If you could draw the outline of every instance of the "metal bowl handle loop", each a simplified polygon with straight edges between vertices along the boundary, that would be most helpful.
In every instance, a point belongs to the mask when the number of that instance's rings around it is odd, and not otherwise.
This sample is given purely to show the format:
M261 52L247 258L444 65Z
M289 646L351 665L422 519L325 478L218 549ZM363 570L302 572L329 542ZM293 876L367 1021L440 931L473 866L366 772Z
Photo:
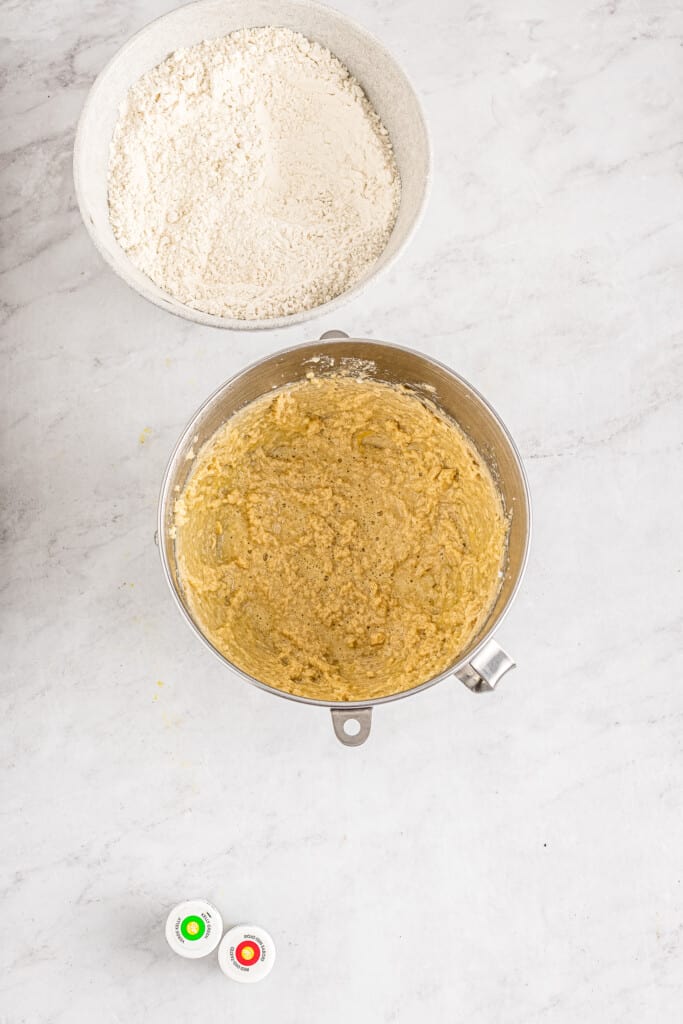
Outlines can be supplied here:
M369 736L371 727L372 707L364 707L355 709L344 709L330 708L335 736L343 745L351 747L359 746L365 742ZM357 732L347 732L345 726L347 722L356 722L359 728Z
M490 639L466 665L456 673L456 677L475 693L492 692L503 675L515 666L515 662L495 640Z

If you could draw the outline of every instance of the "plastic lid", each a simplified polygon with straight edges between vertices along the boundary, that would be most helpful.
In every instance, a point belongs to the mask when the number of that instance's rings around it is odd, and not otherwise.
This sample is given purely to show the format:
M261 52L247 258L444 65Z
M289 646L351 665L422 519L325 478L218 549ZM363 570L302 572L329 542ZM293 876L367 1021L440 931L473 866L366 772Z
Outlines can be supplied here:
M261 980L269 974L274 964L276 956L275 944L269 933L262 928L250 925L240 925L229 930L222 939L218 951L219 966L225 975L233 980L243 983L253 983Z
M165 931L166 938L172 950L183 958L196 959L206 956L215 950L221 938L223 930L223 923L219 911L210 903L203 899L192 899L181 903L172 909L167 919Z

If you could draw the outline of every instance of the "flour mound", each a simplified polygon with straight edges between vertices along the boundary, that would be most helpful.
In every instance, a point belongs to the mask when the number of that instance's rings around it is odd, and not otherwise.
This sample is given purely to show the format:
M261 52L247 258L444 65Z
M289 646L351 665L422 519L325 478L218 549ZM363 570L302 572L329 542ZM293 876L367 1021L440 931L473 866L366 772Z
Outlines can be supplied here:
M121 107L111 146L109 173L109 214L115 237L137 267L182 303L211 314L246 319L274 318L313 308L344 292L370 268L384 250L396 220L400 198L400 181L388 133L354 77L327 49L290 30L270 27L244 30L176 52L131 87Z

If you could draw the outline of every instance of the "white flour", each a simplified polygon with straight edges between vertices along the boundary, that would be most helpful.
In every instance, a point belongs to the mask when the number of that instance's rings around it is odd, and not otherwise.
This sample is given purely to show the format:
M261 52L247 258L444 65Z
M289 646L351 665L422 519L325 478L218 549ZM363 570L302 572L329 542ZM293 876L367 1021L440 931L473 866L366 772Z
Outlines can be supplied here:
M183 303L210 313L247 319L271 318L318 306L349 288L381 254L393 229L400 198L400 182L388 134L355 79L328 50L287 29L258 27L178 51L141 78L127 93L112 140L109 173L109 215L115 236L136 266Z

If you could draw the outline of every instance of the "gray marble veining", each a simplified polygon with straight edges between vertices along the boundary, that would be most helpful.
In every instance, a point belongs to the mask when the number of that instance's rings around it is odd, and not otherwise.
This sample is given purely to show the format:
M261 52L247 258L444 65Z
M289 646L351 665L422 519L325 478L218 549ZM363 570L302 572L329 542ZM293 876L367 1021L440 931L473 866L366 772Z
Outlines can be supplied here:
M450 0L337 1L375 32L404 64L423 99L434 145L435 181L424 224L407 254L388 275L334 318L275 334L229 334L179 321L142 301L103 266L78 219L71 178L71 151L78 114L96 72L130 34L173 3L123 0L4 1L2 7L0 144L2 355L2 824L0 1020L5 1024L241 1019L289 1024L402 1022L678 1024L683 1003L683 691L681 687L681 416L683 312L683 6L665 0L475 3ZM185 629L166 591L153 541L156 498L165 462L185 420L216 385L249 361L332 328L407 344L447 361L491 398L520 442L534 497L535 536L529 573L500 637L520 665L492 696L474 697L456 682L378 710L368 745L347 751L334 740L328 713L274 699L234 679ZM216 901L228 925L251 919L270 929L278 944L277 968L261 987L231 986L212 961L180 962L166 949L162 923L170 905L194 894Z

